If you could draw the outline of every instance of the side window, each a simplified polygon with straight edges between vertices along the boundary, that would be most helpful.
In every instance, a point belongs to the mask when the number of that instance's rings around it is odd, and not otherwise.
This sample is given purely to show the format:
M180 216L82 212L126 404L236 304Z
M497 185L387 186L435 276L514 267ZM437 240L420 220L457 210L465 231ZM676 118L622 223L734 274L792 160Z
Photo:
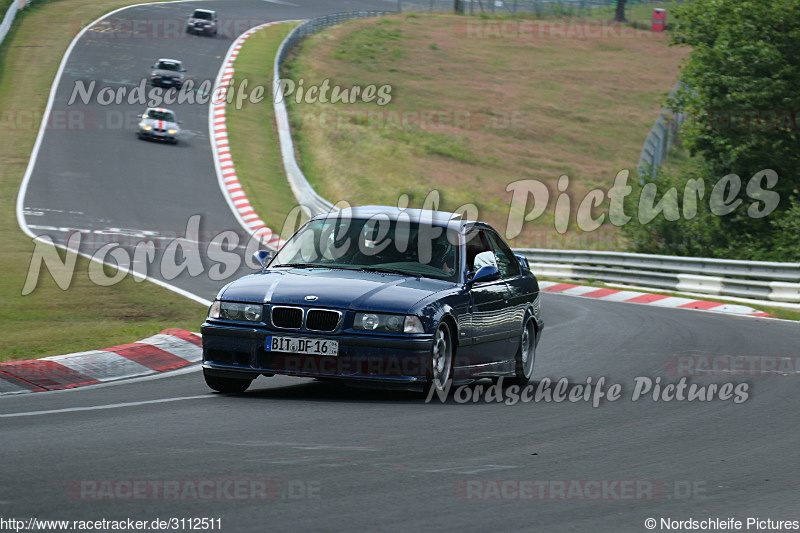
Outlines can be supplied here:
M503 278L513 277L520 274L520 267L519 262L516 257L510 249L498 236L491 232L487 232L490 241L495 253L497 260L497 266Z
M469 271L476 271L483 266L492 265L497 267L497 263L491 245L488 240L484 231L480 230L473 230L466 235L467 246L466 244L467 266Z

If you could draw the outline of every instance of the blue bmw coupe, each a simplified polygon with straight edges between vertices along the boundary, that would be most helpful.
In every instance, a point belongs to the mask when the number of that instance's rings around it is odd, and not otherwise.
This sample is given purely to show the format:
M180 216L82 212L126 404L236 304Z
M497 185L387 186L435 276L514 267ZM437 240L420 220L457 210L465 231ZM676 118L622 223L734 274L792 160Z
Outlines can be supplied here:
M465 383L481 378L503 378L521 386L528 383L533 371L536 348L543 329L538 284L524 257L515 255L494 229L485 223L463 219L452 213L384 207L355 207L312 218L299 229L274 256L263 250L255 254L263 270L231 282L220 290L202 327L204 378L209 387L220 392L244 392L257 376L285 375L343 380L350 384L444 391L451 383Z

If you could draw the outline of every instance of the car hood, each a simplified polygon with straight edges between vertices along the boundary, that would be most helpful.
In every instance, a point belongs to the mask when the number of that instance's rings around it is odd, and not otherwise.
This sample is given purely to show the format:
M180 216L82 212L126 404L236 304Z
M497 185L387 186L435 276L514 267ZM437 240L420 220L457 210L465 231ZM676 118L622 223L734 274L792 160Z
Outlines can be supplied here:
M212 21L207 19L198 18L190 17L189 20L190 23L198 23L198 22L210 24L212 23Z
M414 304L434 293L453 288L454 283L433 279L369 272L316 268L295 268L287 270L268 270L262 273L250 275L233 282L223 289L220 298L234 301L327 307L341 309L353 309L365 311L385 311L403 313L410 312ZM316 296L316 300L305 300L312 296Z
M152 73L153 75L162 77L167 76L182 79L184 76L182 72L170 70L158 69L154 69Z

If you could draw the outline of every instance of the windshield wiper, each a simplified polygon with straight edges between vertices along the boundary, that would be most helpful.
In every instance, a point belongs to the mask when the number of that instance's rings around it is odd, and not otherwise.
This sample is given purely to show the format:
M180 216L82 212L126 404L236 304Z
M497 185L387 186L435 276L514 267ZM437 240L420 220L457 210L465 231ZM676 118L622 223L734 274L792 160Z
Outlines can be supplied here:
M297 263L288 263L276 265L274 266L278 267L289 267L312 268L326 268L322 265L309 263L295 262Z
M370 272L389 273L407 276L419 277L419 275L411 273L410 272L397 269L387 268L382 267L360 266L359 269L363 271Z

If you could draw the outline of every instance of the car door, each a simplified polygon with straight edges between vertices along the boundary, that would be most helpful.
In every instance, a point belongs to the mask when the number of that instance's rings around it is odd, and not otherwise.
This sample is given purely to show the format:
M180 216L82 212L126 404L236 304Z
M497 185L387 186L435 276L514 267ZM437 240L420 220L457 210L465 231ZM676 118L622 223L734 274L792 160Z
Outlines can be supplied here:
M473 284L470 288L470 303L468 307L472 325L470 349L466 350L473 359L473 364L487 364L507 359L508 343L508 330L507 319L504 312L509 293L507 285L504 278L492 281ZM490 241L485 229L476 229L473 234L467 236L467 268L471 271L475 271L482 266L489 264L498 264Z
M525 313L530 305L533 288L531 276L525 276L518 259L500 236L490 230L486 232L494 252L501 277L505 283L508 291L502 315L503 325L503 331L507 333L508 342L507 351L513 357L517 350L522 330Z

